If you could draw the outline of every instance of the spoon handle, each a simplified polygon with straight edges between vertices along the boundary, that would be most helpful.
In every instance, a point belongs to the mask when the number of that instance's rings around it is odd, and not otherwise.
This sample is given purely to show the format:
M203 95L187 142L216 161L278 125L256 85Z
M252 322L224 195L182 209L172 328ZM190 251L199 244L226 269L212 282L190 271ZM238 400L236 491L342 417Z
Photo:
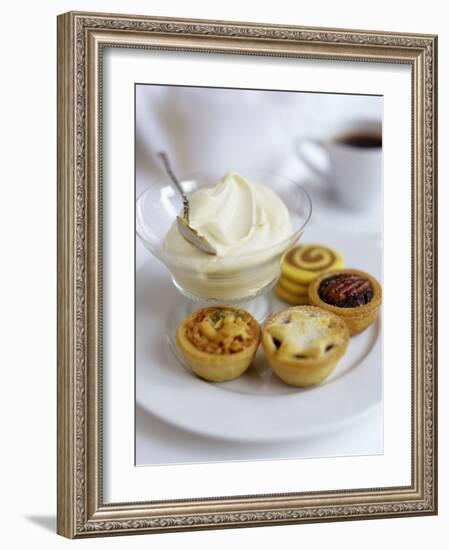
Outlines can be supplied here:
M189 218L189 204L188 199L173 171L170 164L167 154L162 151L157 154L161 159L168 174L175 185L177 189L181 195L183 203L183 216L188 224Z

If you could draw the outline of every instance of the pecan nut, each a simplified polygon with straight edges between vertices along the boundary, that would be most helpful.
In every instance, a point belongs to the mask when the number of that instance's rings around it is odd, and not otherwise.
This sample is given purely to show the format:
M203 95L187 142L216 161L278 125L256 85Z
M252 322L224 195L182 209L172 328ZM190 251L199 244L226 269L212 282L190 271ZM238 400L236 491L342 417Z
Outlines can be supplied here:
M322 281L319 288L319 295L322 300L327 303L339 307L358 307L367 304L373 298L373 290L370 281L354 274L340 274L328 278Z

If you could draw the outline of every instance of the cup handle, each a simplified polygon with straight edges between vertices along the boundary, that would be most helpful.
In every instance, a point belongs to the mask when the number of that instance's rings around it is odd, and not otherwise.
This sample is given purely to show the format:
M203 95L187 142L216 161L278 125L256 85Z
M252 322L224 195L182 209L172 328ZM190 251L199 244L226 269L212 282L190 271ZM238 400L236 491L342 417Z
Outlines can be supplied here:
M327 170L321 166L313 158L310 154L310 150L313 148L320 150L322 155L326 157L327 165L329 162L328 153L325 146L321 140L313 138L299 138L296 143L296 151L298 156L311 171L322 179L325 179L327 175Z

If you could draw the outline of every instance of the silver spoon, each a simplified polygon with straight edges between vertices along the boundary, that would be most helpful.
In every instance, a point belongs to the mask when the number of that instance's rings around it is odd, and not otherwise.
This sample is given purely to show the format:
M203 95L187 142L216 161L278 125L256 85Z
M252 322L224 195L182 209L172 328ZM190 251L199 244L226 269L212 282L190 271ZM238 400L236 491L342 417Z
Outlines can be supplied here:
M177 226L182 236L193 245L207 254L216 255L217 251L213 245L207 241L205 237L201 235L193 228L189 224L189 202L187 197L173 171L172 171L168 157L165 152L159 152L158 155L161 159L168 174L182 198L183 204L183 217L177 216Z

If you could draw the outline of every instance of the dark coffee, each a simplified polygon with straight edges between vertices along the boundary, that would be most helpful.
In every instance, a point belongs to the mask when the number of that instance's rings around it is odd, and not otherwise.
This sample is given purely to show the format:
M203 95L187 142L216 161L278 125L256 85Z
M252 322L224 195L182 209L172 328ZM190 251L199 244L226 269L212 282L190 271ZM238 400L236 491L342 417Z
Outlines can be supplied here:
M358 148L378 148L382 147L382 136L377 134L359 133L354 133L352 134L348 134L338 138L335 142L345 145Z

